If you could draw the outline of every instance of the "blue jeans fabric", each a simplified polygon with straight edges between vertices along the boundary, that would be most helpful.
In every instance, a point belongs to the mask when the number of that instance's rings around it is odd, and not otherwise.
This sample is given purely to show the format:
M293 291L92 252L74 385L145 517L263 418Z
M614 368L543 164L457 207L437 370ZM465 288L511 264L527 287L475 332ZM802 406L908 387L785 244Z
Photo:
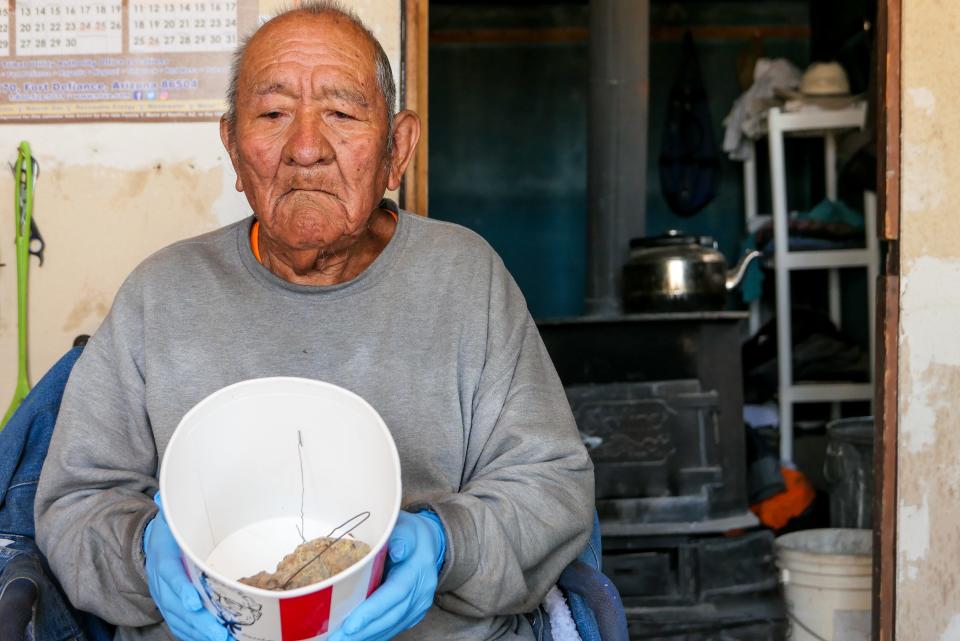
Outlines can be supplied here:
M37 586L39 594L32 619L26 630L25 641L89 641L73 615L73 611L53 580L40 553L32 539L15 535L0 535L0 595L13 580L25 579Z
M53 431L64 388L73 366L81 352L81 348L73 348L57 362L31 391L0 433L0 493L0 534L11 534L31 538L35 538L34 521L34 499L41 470Z
M600 528L598 516L595 511L593 528L588 543L576 560L564 574L560 582L578 632L583 641L601 641L601 627L588 600L602 609L613 611L605 619L612 620L617 618L622 610L622 604L616 590L605 576L600 574L602 554ZM538 641L552 641L553 638L548 618L542 607L527 615ZM573 574L569 570L579 562L587 566L582 570ZM577 591L570 590L563 584L565 580L576 585ZM626 635L615 635L613 641L626 641ZM625 625L623 630L617 632L625 632Z
M587 603L586 599L582 595L572 592L567 592L566 596L572 616L577 626L578 631L583 641L601 641L599 627L594 614ZM600 571L602 555L599 518L595 511L594 518L594 523L590 538L583 552L576 559L599 571Z
M53 431L67 379L83 348L70 349L33 388L0 433L0 549L0 593L8 583L19 577L32 581L39 589L39 597L28 632L27 641L110 641L114 635L111 627L92 615L74 610L62 593L45 560L35 544L34 501L41 470Z

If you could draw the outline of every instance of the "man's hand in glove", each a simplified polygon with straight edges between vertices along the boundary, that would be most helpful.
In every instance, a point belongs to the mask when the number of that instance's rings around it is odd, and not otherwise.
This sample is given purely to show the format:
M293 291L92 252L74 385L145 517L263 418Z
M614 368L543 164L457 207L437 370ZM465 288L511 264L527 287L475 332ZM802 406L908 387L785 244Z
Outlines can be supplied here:
M389 555L386 577L382 585L347 617L341 627L330 636L329 641L385 641L412 627L421 621L432 604L445 552L445 532L438 516L430 511L424 510L414 514L401 511L388 543Z
M180 551L165 519L159 493L153 498L160 509L155 517L147 525L143 539L143 544L146 561L146 573L150 592L172 634L182 641L226 641L231 638L227 630L214 616L204 609L200 596L191 583L182 565Z

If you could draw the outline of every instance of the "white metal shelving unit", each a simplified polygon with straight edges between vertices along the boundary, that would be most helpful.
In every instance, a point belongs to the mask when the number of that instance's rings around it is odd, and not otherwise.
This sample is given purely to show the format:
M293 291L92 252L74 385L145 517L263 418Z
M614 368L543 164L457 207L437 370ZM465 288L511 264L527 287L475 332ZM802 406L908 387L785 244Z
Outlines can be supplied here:
M776 107L767 112L767 135L769 151L774 239L773 269L775 274L781 459L789 464L793 458L793 403L831 402L837 412L841 401L873 401L872 373L873 369L874 325L869 322L870 364L871 383L832 382L798 383L793 380L792 361L790 273L796 269L828 269L829 313L835 325L841 326L841 291L839 270L843 268L863 268L867 269L868 309L874 309L876 279L879 266L879 249L876 231L876 195L868 191L864 196L865 248L790 252L784 140L786 136L815 136L824 138L826 196L834 201L837 197L836 137L842 131L863 128L867 107L862 103L841 110L786 112ZM754 229L757 222L763 218L758 212L756 159L755 154L744 163L745 215L748 229ZM760 301L753 301L750 312L750 331L754 334L760 327Z

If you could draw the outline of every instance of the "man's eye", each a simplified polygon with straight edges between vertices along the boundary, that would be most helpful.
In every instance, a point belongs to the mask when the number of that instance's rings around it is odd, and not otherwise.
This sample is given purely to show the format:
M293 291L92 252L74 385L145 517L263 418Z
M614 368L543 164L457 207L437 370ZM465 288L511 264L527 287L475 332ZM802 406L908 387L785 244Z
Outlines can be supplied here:
M352 119L354 118L350 115L346 113L339 111L335 111L333 114L335 118L340 119Z
M280 112L276 111L270 111L261 115L261 117L267 118L273 120L274 120L278 118L282 115Z

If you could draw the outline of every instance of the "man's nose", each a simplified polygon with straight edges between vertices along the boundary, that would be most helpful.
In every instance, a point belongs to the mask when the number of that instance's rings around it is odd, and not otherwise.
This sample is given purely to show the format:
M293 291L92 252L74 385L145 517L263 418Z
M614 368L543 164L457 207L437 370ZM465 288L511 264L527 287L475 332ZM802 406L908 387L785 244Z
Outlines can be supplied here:
M320 114L308 112L298 112L294 119L284 149L284 161L289 164L304 166L311 166L317 164L325 164L331 162L335 155L335 150L329 138L331 132L325 125Z

